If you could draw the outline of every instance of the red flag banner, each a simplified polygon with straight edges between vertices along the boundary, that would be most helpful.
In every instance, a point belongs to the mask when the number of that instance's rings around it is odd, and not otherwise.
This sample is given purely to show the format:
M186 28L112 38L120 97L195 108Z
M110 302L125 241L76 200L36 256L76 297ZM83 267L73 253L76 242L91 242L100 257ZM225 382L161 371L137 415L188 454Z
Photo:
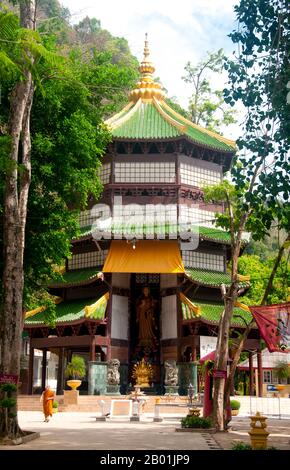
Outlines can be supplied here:
M259 306L249 307L254 319L256 322L262 336L270 352L290 352L290 303L288 303L265 306Z

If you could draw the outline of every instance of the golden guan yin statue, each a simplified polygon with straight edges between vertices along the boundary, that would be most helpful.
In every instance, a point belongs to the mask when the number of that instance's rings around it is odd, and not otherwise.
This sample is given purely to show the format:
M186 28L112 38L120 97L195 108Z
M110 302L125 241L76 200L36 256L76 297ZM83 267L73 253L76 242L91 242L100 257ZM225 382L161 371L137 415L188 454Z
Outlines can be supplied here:
M148 387L150 387L150 379L152 380L153 375L153 371L151 365L145 362L144 357L141 361L134 365L132 376L136 381L136 385L143 388Z
M155 334L157 329L155 321L156 300L151 296L149 287L145 286L142 290L142 294L137 301L137 321L139 332L138 336L139 342L139 346L147 347L152 348L156 343L157 339Z

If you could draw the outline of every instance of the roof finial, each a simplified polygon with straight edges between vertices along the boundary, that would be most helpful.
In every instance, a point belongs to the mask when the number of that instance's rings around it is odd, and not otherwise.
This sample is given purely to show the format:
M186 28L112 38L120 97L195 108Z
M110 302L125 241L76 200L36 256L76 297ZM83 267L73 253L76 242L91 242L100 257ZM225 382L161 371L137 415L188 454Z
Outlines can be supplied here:
M141 73L140 81L136 84L136 88L132 91L130 95L133 100L136 101L140 98L147 100L152 100L153 96L154 98L161 100L164 94L159 83L155 82L153 78L153 74L155 69L150 59L150 52L148 44L148 35L149 34L145 33L144 56L142 61L139 67L140 75Z
M148 33L145 33L145 39L144 52L144 56L143 61L146 62L147 62L147 57L149 57L150 53L148 45Z

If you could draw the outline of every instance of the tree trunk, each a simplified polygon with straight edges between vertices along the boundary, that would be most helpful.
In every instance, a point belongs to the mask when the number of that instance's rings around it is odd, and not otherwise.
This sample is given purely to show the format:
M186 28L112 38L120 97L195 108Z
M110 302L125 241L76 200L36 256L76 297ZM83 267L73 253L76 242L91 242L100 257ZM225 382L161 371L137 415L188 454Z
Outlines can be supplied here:
M3 236L4 254L3 285L3 309L1 313L1 357L0 372L19 376L20 370L20 360L22 341L23 315L23 286L24 282L23 265L23 259L25 240L25 231L28 195L30 182L31 167L30 114L32 104L34 87L30 70L24 70L24 79L16 83L11 95L10 106L9 132L11 140L11 148L9 157L11 162L11 168L7 173L5 181L4 208L4 232ZM9 414L4 408L0 408L0 432L2 436L14 439L22 434L17 422L17 404L9 409ZM35 12L36 6L34 0L22 0L20 4L20 25L29 29L35 29ZM22 166L20 173L19 168L20 162ZM20 140L22 145L20 150ZM31 56L31 65L33 61Z
M220 320L219 327L218 341L216 350L215 369L226 371L227 370L228 350L228 345L230 326L234 304L234 294L236 290L235 282L233 283L230 288L225 301L225 308ZM214 426L217 431L223 431L225 427L225 415L224 400L225 378L214 378L213 412L213 416Z
M233 360L230 367L230 373L227 379L225 389L224 406L229 402L232 385L234 380L234 377L239 360L241 353L243 350L245 342L251 329L254 324L254 320L247 325L247 326L241 338L237 349L235 352ZM265 305L271 290L275 276L283 255L285 248L285 243L290 240L290 232L284 242L280 248L271 272L261 303L261 305Z
M234 230L231 228L232 246L231 284L225 296L224 295L225 308L220 320L219 326L217 346L216 350L215 369L226 371L227 369L228 353L228 345L230 330L230 326L233 313L234 305L236 301L238 288L237 276L238 266L238 259L240 250L241 236L245 221L241 221L240 231L238 233L236 240L234 240ZM222 431L227 428L226 417L226 406L224 406L225 386L226 379L222 378L214 378L213 413L213 421L216 431Z

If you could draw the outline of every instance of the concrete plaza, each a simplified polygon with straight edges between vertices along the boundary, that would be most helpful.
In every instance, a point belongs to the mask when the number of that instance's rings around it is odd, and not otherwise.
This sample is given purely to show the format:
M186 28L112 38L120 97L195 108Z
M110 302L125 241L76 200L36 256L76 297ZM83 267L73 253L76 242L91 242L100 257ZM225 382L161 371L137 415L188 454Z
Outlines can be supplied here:
M152 423L152 415L145 414L140 422L131 422L125 419L115 418L105 422L97 422L95 418L99 413L85 412L70 412L54 414L49 423L44 422L42 413L37 411L19 411L19 421L22 429L41 433L39 438L18 446L1 446L1 450L123 450L206 450L231 449L233 442L242 441L249 443L249 418L233 418L230 431L226 433L211 434L204 432L189 432L181 433L175 432L176 427L180 427L180 418L176 416L166 417L162 423ZM274 446L282 450L290 450L290 420L268 419L269 445Z

